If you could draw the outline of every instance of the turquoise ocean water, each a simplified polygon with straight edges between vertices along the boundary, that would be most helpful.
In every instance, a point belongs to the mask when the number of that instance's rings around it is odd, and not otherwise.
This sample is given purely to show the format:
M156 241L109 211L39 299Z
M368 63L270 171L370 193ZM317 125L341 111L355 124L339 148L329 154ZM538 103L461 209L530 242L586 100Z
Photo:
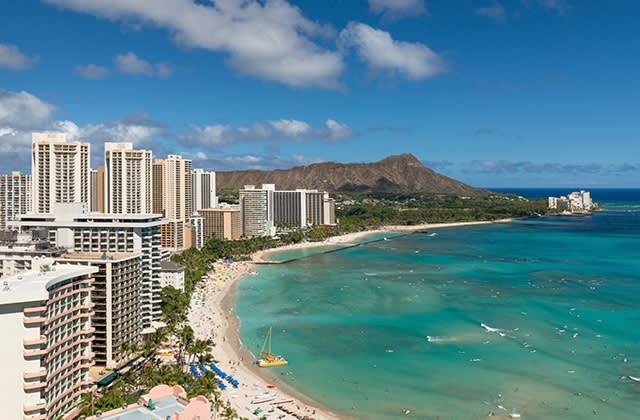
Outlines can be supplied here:
M241 282L236 310L241 320L241 337L246 346L256 354L270 325L274 326L273 350L287 356L291 365L273 370L281 379L337 412L363 419L388 419L400 417L403 409L411 409L410 418L482 419L492 412L502 416L517 412L527 419L562 418L640 419L640 384L627 376L640 377L640 197L631 196L606 203L608 211L585 217L547 217L505 224L437 230L437 235L415 234L393 237L337 252L309 256L298 261L276 266L260 266L257 274Z

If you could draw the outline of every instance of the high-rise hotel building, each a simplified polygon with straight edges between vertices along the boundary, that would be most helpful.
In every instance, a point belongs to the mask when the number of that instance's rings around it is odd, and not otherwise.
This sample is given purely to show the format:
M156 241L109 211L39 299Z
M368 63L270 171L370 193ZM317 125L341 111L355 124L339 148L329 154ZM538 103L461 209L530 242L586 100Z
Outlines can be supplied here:
M159 214L110 214L88 213L85 207L79 204L59 205L54 210L54 214L37 214L21 216L17 224L22 232L44 229L48 230L51 243L67 249L72 252L87 253L135 253L141 255L140 298L140 316L144 334L152 331L154 321L160 321L161 307L159 275L160 262L164 257L160 244L160 227L165 223Z
M151 214L153 210L152 205L153 201L152 180L152 152L148 150L134 150L132 143L114 143L108 142L104 144L105 166L105 212L113 214Z
M169 155L167 159L155 161L152 168L153 178L153 195L160 194L161 200L153 200L153 213L162 214L169 222L162 227L161 241L164 248L178 250L185 248L184 231L184 225L187 218L193 214L192 183L192 160L183 159L180 155Z
M288 230L304 228L307 224L307 209L306 190L302 189L292 191L273 191L274 224L280 229Z
M53 132L33 132L32 137L32 211L36 213L50 213L55 203L81 203L90 204L90 148L88 143L67 141L65 133Z
M6 230L8 222L17 220L17 216L30 212L32 207L32 184L30 175L23 175L18 172L14 172L10 175L0 175L0 230Z
M11 419L44 420L61 418L70 412L82 399L82 395L90 391L93 384L89 376L89 369L94 363L91 348L94 330L91 324L91 318L94 314L91 299L94 277L98 269L90 266L53 265L42 267L40 271L30 271L4 278L0 287L0 330L3 336L0 348L0 358L2 362L2 380L0 384L0 405L2 409L2 418Z
M165 217L169 219L184 220L193 213L192 188L192 179L191 175L192 169L192 160L183 159L180 155L168 155L167 159L163 160L162 178L163 198L163 209L165 213Z
M312 226L329 225L335 224L335 208L334 201L330 198L327 192L312 190L299 189L294 191L280 191L276 190L273 195L274 199L273 209L275 225L280 229L298 229Z
M242 234L247 237L260 236L272 236L275 234L274 215L274 198L275 184L263 184L261 190L252 185L246 185L239 192L239 203L240 209Z
M192 211L197 211L201 209L207 209L217 207L216 182L215 172L211 171L205 171L201 169L194 169L192 172Z
M137 253L87 253L74 252L65 254L57 258L58 262L79 265L90 265L99 269L94 275L92 298L95 313L92 319L92 326L94 330L94 338L92 349L96 366L114 369L120 367L128 361L127 357L133 355L125 349L141 343L142 333L140 299L141 277L141 255Z

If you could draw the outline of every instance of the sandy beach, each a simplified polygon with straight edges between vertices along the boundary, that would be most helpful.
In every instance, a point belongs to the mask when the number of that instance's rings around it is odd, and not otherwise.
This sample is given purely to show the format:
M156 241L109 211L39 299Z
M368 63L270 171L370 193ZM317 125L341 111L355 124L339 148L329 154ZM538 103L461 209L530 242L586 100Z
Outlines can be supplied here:
M320 247L330 245L347 245L357 243L367 236L378 233L393 232L413 232L421 230L428 230L446 228L481 225L513 222L513 218L490 221L459 222L443 223L430 223L415 225L390 225L384 226L378 229L351 233L339 236L331 237L323 241L315 242L303 242L265 250L256 252L252 256L252 261L258 263L269 262L268 254L275 252L298 249Z
M348 245L357 243L371 234L389 232L409 232L419 230L509 222L514 219L491 221L427 224L408 226L386 226L380 229L358 232L329 238L325 241L300 243L257 252L252 255L252 262L214 263L212 267L213 274L198 286L192 297L191 306L188 318L197 338L211 338L216 345L212 348L212 354L220 368L237 379L241 385L236 389L230 386L222 392L222 400L230 405L242 417L255 418L268 413L270 417L282 419L331 419L344 418L333 413L327 408L294 390L266 369L257 367L255 363L255 357L243 346L239 337L239 320L234 312L235 299L238 283L242 278L255 273L255 263L268 262L269 253L286 250L344 244ZM258 407L261 411L260 415L253 414Z
M241 417L257 418L267 413L270 418L287 419L336 419L341 418L327 409L290 389L275 376L268 371L254 365L255 359L241 343L239 336L239 321L233 310L238 280L256 271L252 262L240 262L228 263L216 262L214 266L215 274L200 285L193 294L188 318L197 338L211 338L216 345L212 348L212 354L219 368L232 375L240 384L237 390L228 385L227 390L221 391L223 403L228 403ZM254 413L258 407L261 411L257 417Z

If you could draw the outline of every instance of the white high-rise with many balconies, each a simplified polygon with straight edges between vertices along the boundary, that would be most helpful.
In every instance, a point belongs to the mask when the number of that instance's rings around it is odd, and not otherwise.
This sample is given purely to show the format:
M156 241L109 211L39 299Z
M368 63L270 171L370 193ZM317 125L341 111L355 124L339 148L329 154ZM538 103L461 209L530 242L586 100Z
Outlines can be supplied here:
M89 144L76 141L67 141L66 134L58 132L33 132L32 137L32 211L39 213L51 213L54 203L83 203L88 206L90 202L90 148Z
M94 275L99 269L89 266L63 265L41 266L40 271L31 271L4 278L0 290L0 330L4 336L0 349L0 367L3 376L0 382L0 403L2 407L2 419L55 419L73 415L70 411L81 402L83 395L91 391L93 384L88 371L94 363L94 355L91 350L94 331L90 321L94 314L91 299L93 289Z
M152 152L148 150L134 150L132 143L116 143L108 142L104 144L105 164L105 212L113 214L152 214L152 202L153 198L152 183Z
M17 220L17 216L30 212L32 205L32 184L30 175L23 175L15 171L12 175L0 175L0 230L7 230L7 222L13 221Z
M194 169L192 172L192 211L195 212L199 210L212 208L217 206L216 183L215 172L211 171L205 171L202 169Z
M241 219L241 227L242 233L245 237L264 236L272 236L275 234L274 217L274 199L275 185L271 184L263 184L261 189L257 189L254 185L246 185L239 192L239 203Z

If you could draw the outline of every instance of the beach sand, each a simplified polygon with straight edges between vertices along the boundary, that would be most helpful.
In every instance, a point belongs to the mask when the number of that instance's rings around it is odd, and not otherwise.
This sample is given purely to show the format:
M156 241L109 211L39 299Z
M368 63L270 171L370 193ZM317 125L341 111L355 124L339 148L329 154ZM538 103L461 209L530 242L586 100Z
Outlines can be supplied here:
M191 306L188 318L197 339L211 338L215 344L212 350L212 355L221 369L235 377L240 383L239 388L234 389L230 386L222 392L222 401L229 404L242 417L255 418L254 411L259 407L264 415L273 409L269 416L273 418L292 419L298 418L331 419L347 418L331 412L329 408L323 406L293 389L268 370L255 366L255 357L243 346L239 337L239 320L234 311L238 282L246 276L255 273L255 262L268 262L268 255L272 252L295 249L341 244L348 245L360 242L371 234L387 232L409 232L419 230L509 222L513 219L491 221L427 224L408 226L388 226L378 229L353 233L332 237L320 242L305 242L257 252L252 255L252 262L214 263L212 267L214 274L198 285L192 297ZM258 405L251 401L268 400L273 397L270 401ZM289 412L276 407L275 402L292 401L278 405Z
M459 222L443 223L430 223L415 225L390 225L384 226L378 229L351 233L343 235L331 237L323 241L315 242L303 242L265 250L256 252L252 256L252 261L259 263L270 262L268 255L274 252L279 252L287 250L320 247L330 245L349 245L358 243L368 236L373 234L389 232L414 232L420 230L428 230L446 228L469 226L513 222L513 218L490 221Z
M197 339L211 338L215 344L211 352L218 367L239 381L240 385L236 390L230 386L221 392L224 403L228 403L241 417L256 418L268 413L270 418L294 419L298 418L329 419L345 418L332 413L326 408L293 390L266 369L257 367L255 363L255 358L242 344L239 337L239 321L233 309L239 280L255 271L254 263L240 262L227 263L217 262L214 266L215 274L199 285L192 297L191 308L188 318ZM259 416L253 414L257 407L262 410ZM271 400L260 404L251 403L259 400ZM271 404L284 401L291 401L281 404ZM277 406L284 408L287 412Z

